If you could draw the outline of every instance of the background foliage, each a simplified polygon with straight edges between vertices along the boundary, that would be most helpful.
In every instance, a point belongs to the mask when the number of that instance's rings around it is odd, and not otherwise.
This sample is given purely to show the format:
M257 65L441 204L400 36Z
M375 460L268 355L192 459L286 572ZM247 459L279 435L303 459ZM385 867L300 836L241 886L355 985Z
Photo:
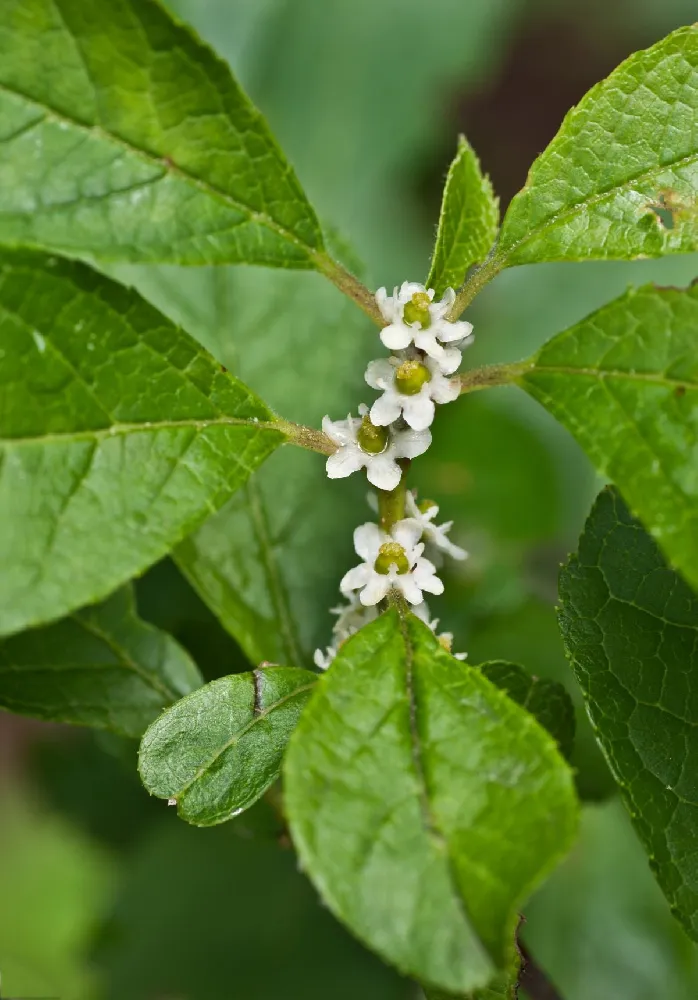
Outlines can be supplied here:
M339 0L327 5L305 0L179 0L171 5L227 58L287 151L312 202L360 249L373 285L426 274L441 185L459 131L465 132L505 202L521 185L531 159L549 142L567 108L629 52L695 17L690 0L590 3L578 12L556 0L432 0ZM134 746L128 741L26 725L1 715L0 738L5 775L0 794L0 967L6 994L56 993L86 1000L216 1000L230 997L282 1000L291 981L299 996L409 1000L417 989L380 964L337 926L295 867L294 855L280 845L277 821L265 803L220 830L192 831L138 787ZM418 469L472 557L452 573L438 612L472 662L506 658L563 683L581 703L562 650L553 607L558 566L573 549L598 483L573 440L520 392L510 389L467 398L438 414L435 445ZM278 589L256 571L257 541L241 567L221 550L221 540L249 538L249 508L236 499L175 554L138 581L136 599L140 618L172 632L209 679L246 668L248 661L196 598L195 588L215 571L240 574L250 605L219 609L222 617L254 612L244 650L252 659L275 658L280 648L303 655L326 638L338 567L350 564L350 530L362 501L360 484L328 484L316 456L293 454L293 465L315 466L322 507L318 518L305 516L306 470L276 504L279 482L289 484L289 455L280 450L264 465L257 488L269 514L269 536L284 572ZM581 712L575 756L578 784L587 801L580 839L572 854L528 907L525 936L568 1000L650 1000L658 996L692 1000L698 991L698 955L671 917L623 811L607 798L612 782ZM288 418L311 422L356 400L368 338L361 339L362 316L316 275L244 269L181 271L173 268L119 267L115 274L136 284L165 313L183 322L218 359ZM471 315L478 335L467 364L523 357L634 283L687 284L698 272L695 257L636 263L549 264L506 272L482 295ZM288 601L304 624L302 635L288 634ZM325 554L325 563L308 556L310 544Z

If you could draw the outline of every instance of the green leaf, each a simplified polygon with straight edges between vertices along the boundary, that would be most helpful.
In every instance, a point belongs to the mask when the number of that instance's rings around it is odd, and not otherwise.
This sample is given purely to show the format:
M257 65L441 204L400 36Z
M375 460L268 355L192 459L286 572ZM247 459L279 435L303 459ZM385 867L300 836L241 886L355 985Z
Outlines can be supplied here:
M579 543L579 551L561 572L559 624L593 724L657 878L673 910L691 936L698 940L698 893L694 862L698 841L698 795L695 778L698 761L698 708L694 680L698 666L698 599L679 575L667 566L657 546L638 521L634 520L617 492L607 488L597 499Z
M462 994L458 997L453 994L448 994L438 990L425 989L424 993L426 1000L516 1000L516 987L505 979L500 979L490 987L486 987L469 994L466 996Z
M0 401L0 635L59 617L102 598L155 561L223 504L284 437L273 422L273 415L244 385L229 376L194 341L134 293L83 266L31 254L0 254Z
M534 716L542 727L552 735L564 757L569 760L573 752L576 723L574 706L570 697L563 685L555 681L539 678L531 675L522 667L516 664L501 660L482 663L478 668L488 680Z
M513 200L503 222L497 256L500 266L555 260L632 259L698 250L698 209L695 202L698 185L698 133L694 127L698 106L698 25L678 29L648 50L637 52L619 66L608 78L596 85L566 117L556 137L532 166L525 187Z
M294 174L263 119L238 86L225 63L153 0L116 0L106 5L97 0L9 0L4 4L0 40L3 57L0 72L0 240L7 244L36 246L105 260L166 261L190 264L248 262L287 267L311 268L324 247L319 224Z
M489 177L482 174L479 161L474 151L464 136L460 136L456 156L450 167L446 181L431 269L426 285L435 289L437 299L449 287L456 288L461 285L469 268L484 259L495 241L499 222L499 200L495 197Z
M694 458L698 444L698 284L684 290L647 286L629 292L547 343L520 378L520 384L573 433L601 473L618 486L632 509L638 514L674 564L694 585L698 585L698 467Z
M285 761L286 805L293 838L302 863L332 911L386 960L422 982L460 993L486 986L509 963L518 905L570 846L576 825L577 811L572 776L549 735L529 715L475 671L449 656L425 625L411 615L404 620L391 610L346 641L328 673L321 678L290 742Z
M307 670L284 667L267 667L218 679L193 692L166 711L152 724L143 737L139 757L139 771L144 784L150 793L164 799L176 799L179 817L197 826L210 826L228 820L253 804L278 777L286 744L318 676Z
M70 723L108 729L125 736L139 737L162 709L202 684L198 669L183 648L169 635L143 621L137 616L131 588L127 585L101 604L85 608L52 625L27 631L0 641L0 706L10 711L50 721Z

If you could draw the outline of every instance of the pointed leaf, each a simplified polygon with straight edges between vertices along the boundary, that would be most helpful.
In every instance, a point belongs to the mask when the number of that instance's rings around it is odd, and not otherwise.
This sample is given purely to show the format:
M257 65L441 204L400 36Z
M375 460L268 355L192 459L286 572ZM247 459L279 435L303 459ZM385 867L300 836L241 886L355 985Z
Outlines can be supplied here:
M194 341L135 294L85 267L33 254L0 255L0 567L0 633L5 634L64 615L107 594L158 559L227 500L283 438L270 412L245 386L225 373Z
M161 715L146 732L141 743L139 769L143 783L150 793L164 799L176 799L179 817L197 826L210 826L228 820L253 804L278 777L286 744L318 676L307 670L284 667L268 667L215 680L184 698Z
M233 78L226 64L154 0L59 0L5 0L0 28L0 178L0 242L35 246L108 260L164 261L194 264L244 261L289 267L313 267L313 256L324 248L319 224L299 184L264 121Z
M608 488L598 497L580 540L578 555L572 557L560 575L560 627L593 724L655 874L673 910L691 936L698 941L698 883L694 866L698 843L698 792L695 779L698 768L698 701L695 679L698 674L698 598L678 574L668 567L655 542L631 515L617 491Z
M495 195L489 178L483 174L476 154L464 136L460 136L456 156L449 169L444 190L441 212L431 268L426 285L435 289L437 299L449 287L458 288L471 266L484 260L496 238L499 221L499 202Z
M129 737L139 737L161 710L196 688L202 683L199 671L184 649L168 634L143 621L137 616L131 587L127 585L101 604L81 609L65 619L48 626L27 631L0 641L0 708L45 720L104 728Z
M534 716L542 727L547 730L556 741L563 756L569 760L573 750L576 724L574 706L570 697L563 685L555 681L532 676L521 666L505 661L498 660L484 663L477 668L488 680Z
M556 137L531 167L525 188L513 199L503 223L497 257L505 265L557 260L632 259L698 250L698 133L694 125L698 108L698 25L679 29L647 50L637 52L619 66L608 78L596 85L566 117Z
M572 432L602 474L615 483L673 562L694 585L698 585L698 468L695 461L698 432L698 285L685 290L647 286L627 293L544 345L519 383Z
M391 610L348 640L319 684L290 742L285 762L286 805L293 837L302 863L332 911L385 959L422 982L458 993L483 987L509 963L518 905L572 843L577 811L572 776L549 735L530 716L477 672L449 656L426 626L410 615L403 621Z

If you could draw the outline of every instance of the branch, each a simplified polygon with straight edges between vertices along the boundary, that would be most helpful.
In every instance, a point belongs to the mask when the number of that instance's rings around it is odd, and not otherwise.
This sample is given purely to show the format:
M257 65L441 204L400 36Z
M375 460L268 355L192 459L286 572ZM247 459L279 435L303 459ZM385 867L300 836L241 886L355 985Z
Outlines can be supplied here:
M277 418L270 426L284 433L292 444L327 456L332 455L337 449L337 445L328 438L322 431L279 418Z
M520 363L492 365L466 371L460 374L461 394L513 383L525 372L534 366L530 361L518 362Z
M323 253L315 255L314 261L319 271L323 274L346 295L354 300L369 318L380 327L386 326L386 322L377 306L374 294L360 281L339 263Z

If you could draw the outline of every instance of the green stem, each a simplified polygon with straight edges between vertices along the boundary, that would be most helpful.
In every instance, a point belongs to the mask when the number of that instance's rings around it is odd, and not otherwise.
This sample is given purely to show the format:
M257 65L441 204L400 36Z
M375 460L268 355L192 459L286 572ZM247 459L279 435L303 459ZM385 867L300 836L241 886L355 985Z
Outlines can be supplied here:
M471 273L459 290L447 318L452 321L457 320L478 294L499 272L502 268L504 263L493 251L483 263Z
M402 475L400 481L395 489L391 491L377 490L378 495L380 526L383 531L389 532L394 525L405 517L406 487L406 479L409 466L409 460L403 460L400 464L402 468Z
M386 325L385 321L376 304L374 294L360 281L340 264L324 253L315 255L313 259L318 269L346 295L355 301L368 317L381 328Z
M526 371L533 367L533 363L529 361L519 362L520 363L492 365L466 371L460 374L461 394L467 393L493 387L510 384L517 381Z
M337 446L320 430L291 422L278 417L273 423L268 425L277 429L286 435L290 441L295 445L327 456L331 455L337 450Z

